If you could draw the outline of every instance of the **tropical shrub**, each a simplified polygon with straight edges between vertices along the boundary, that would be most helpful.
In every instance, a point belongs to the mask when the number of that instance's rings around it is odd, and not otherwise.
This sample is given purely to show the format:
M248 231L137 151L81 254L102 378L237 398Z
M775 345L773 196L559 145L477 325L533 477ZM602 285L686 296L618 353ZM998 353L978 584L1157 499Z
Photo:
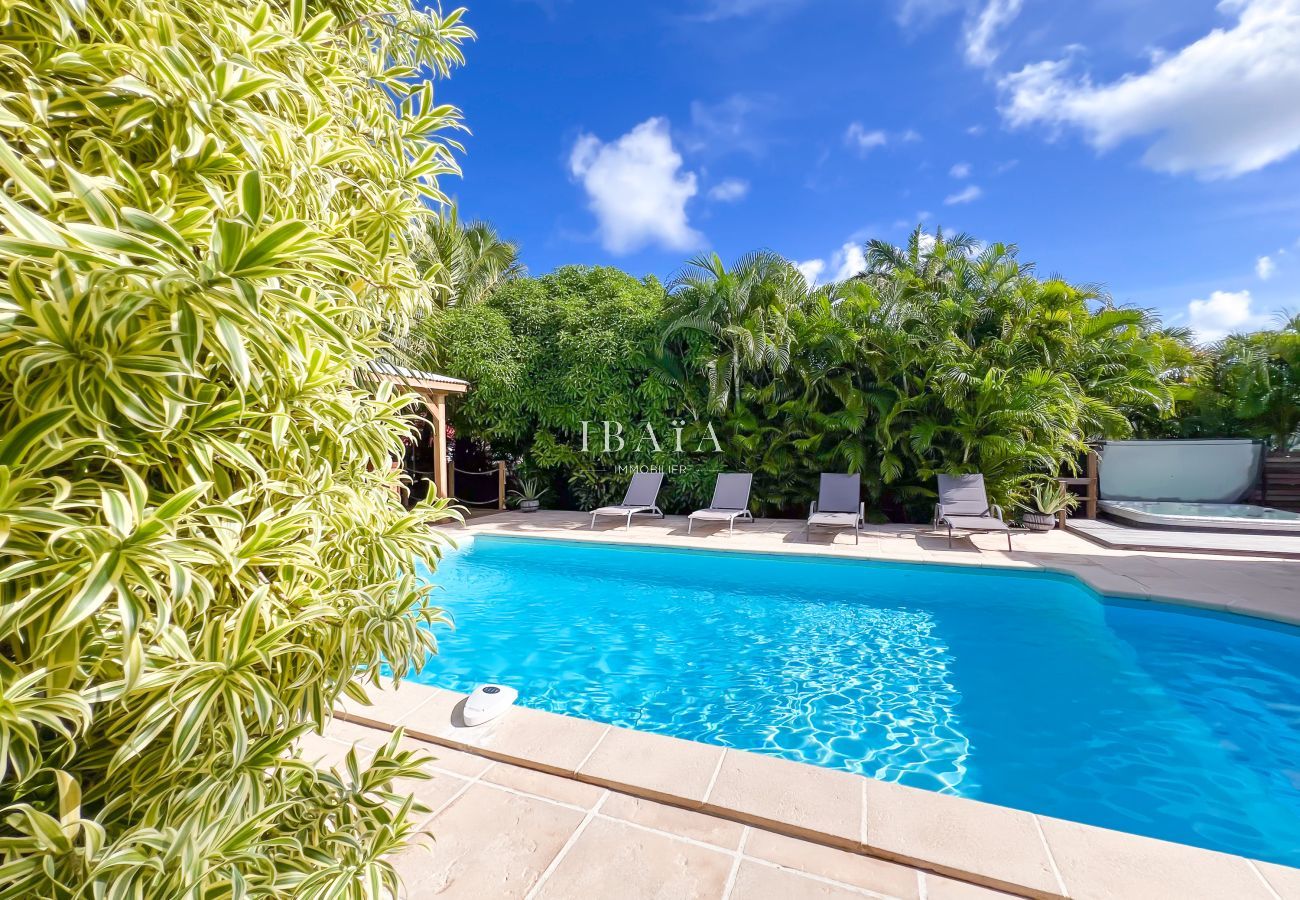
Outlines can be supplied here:
M874 516L923 521L937 473L983 471L997 500L1009 506L1032 476L1071 467L1090 438L1127 435L1131 411L1145 409L1167 414L1171 401L1162 374L1166 361L1144 312L1113 307L1097 290L1054 279L1038 280L1010 246L995 244L981 250L966 236L923 235L918 229L902 249L875 240L866 246L867 270L844 284L809 288L791 265L766 253L745 258L732 268L697 263L675 294L665 335L719 408L720 384L727 387L726 467L756 472L755 494L768 510L793 512L805 509L819 471L861 471Z
M766 250L745 256L729 269L716 254L691 260L668 288L671 298L666 314L669 319L660 334L660 355L677 335L693 333L698 337L679 348L679 354L706 376L709 407L712 411L725 411L731 405L740 403L748 375L777 376L790 366L792 335L789 318L805 298L806 286L800 274L783 258Z
M407 0L47 0L7 5L0 23L0 763L0 895L18 897L378 896L396 882L383 856L408 835L407 808L387 792L394 777L415 774L418 759L392 742L367 765L322 772L294 754L295 740L323 727L342 693L359 699L383 663L401 677L435 648L428 626L440 619L414 574L415 560L438 552L428 523L443 514L439 505L403 511L389 461L406 429L402 396L359 384L358 373L430 298L408 255L410 229L455 161L437 132L458 123L457 110L435 104L429 78L461 62L461 14L415 11Z
M504 452L574 481L567 502L587 506L620 493L627 476L611 481L602 460L579 452L581 420L711 423L723 453L691 457L665 481L666 502L676 511L707 502L713 474L722 469L754 472L754 500L766 513L801 514L814 494L819 471L861 472L873 517L925 521L937 473L981 471L997 501L1008 507L1023 498L1032 480L1073 467L1091 438L1128 436L1133 418L1158 420L1172 410L1169 370L1184 363L1185 345L1168 338L1143 311L1116 307L1097 289L1036 276L1009 245L978 248L968 236L924 235L918 230L902 248L875 241L867 246L867 271L840 285L809 286L792 264L769 252L750 253L729 267L714 255L690 261L665 292L610 270L567 270L506 286L475 311L458 311L439 320L439 364L479 385L459 410L462 425ZM634 458L681 464L643 453Z
M1300 315L1295 315L1276 329L1228 336L1210 349L1211 361L1207 377L1200 383L1204 393L1203 401L1217 408L1228 410L1244 434L1264 440L1275 450L1288 451L1300 446Z
M520 462L525 470L554 489L557 505L584 508L621 499L634 466L682 466L685 470L666 480L663 502L677 509L707 498L717 469L711 442L703 455L689 452L700 448L700 436L693 432L694 418L667 375L658 369L654 354L663 317L664 291L655 279L638 280L613 268L564 267L541 278L519 278L502 285L482 303L455 307L430 317L424 324L430 335L423 365L472 382L475 388L450 410L457 432L488 442L497 454ZM674 454L671 442L675 422L682 422L685 454ZM605 421L611 422L610 453L603 452ZM644 428L653 427L658 453Z
M1265 441L1274 452L1292 452L1300 447L1300 314L1281 320L1277 328L1227 336L1212 344L1198 345L1186 329L1163 329L1161 334L1169 348L1166 357L1177 362L1167 374L1176 408L1173 415L1163 419L1135 416L1135 428L1141 436L1160 438L1253 438Z

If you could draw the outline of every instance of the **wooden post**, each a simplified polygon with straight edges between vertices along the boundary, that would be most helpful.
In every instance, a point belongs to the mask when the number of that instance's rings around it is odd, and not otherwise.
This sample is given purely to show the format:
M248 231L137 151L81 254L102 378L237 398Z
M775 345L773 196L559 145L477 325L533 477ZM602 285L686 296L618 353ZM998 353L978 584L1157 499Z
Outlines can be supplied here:
M507 507L505 503L506 497L506 465L504 461L498 461L497 465L498 471L498 489L499 493L498 500L498 510L503 510Z
M445 400L445 394L433 393L425 401L433 422L433 467L434 489L437 497L451 497L447 461L446 426L447 426Z
M1088 485L1085 502L1086 510L1087 519L1096 519L1098 511L1099 489L1098 456L1095 450L1090 450L1086 457L1086 476L1088 480Z

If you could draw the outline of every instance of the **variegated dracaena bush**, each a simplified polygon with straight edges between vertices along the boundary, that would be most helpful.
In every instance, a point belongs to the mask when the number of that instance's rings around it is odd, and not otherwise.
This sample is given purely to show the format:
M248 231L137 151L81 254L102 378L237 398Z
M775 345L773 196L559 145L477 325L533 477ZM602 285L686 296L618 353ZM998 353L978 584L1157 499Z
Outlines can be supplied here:
M392 742L368 765L321 772L294 753L297 737L322 727L340 694L360 696L365 677L386 663L400 677L435 649L428 626L440 617L415 575L415 559L435 555L440 502L407 513L398 502L390 459L404 431L405 398L358 375L427 300L408 255L409 238L457 147L437 133L460 123L458 110L434 103L432 82L462 61L460 44L472 36L457 13L415 11L408 0L0 0L0 895L30 897L376 896L395 889L395 875L381 856L410 838L409 810L388 791L393 777L415 774L419 761Z

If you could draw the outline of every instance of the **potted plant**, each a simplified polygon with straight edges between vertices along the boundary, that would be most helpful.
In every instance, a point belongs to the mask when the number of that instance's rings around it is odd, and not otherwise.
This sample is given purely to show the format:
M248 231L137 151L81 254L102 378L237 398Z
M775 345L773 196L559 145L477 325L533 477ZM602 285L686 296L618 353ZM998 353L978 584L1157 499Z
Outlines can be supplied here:
M510 496L515 497L518 510L525 512L533 512L540 508L540 498L547 492L548 488L542 486L539 479L528 477L519 479L517 489L510 492Z
M1073 510L1078 505L1078 497L1056 480L1042 481L1032 489L1030 496L1030 504L1022 513L1021 518L1022 524L1031 531L1040 532L1048 532L1056 527L1058 516L1063 511Z

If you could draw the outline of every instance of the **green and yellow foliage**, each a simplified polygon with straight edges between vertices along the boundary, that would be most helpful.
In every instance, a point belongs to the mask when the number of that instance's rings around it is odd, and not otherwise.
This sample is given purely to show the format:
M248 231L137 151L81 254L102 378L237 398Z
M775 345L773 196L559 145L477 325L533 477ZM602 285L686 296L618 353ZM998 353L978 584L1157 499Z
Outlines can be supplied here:
M414 774L418 760L392 743L366 767L323 772L293 754L295 739L324 725L334 702L386 663L400 676L435 648L427 626L440 618L415 575L415 558L435 555L439 504L405 512L389 461L406 429L402 396L365 387L358 374L430 299L407 251L426 198L442 202L436 178L455 169L452 143L435 135L460 122L457 110L434 102L431 80L461 62L461 15L418 11L402 0L6 0L0 3L0 895L18 897L378 896L395 882L382 856L408 835L407 810L386 791L393 777Z

